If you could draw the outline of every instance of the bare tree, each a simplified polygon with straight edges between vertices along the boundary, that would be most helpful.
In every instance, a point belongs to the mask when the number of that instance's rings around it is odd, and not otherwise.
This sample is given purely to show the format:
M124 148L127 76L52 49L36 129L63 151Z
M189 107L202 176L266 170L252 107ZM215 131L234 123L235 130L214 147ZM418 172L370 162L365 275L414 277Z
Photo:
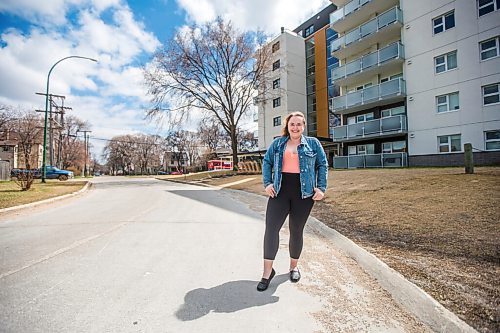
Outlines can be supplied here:
M31 170L38 167L39 153L39 146L41 142L43 133L42 120L40 116L36 112L19 109L17 110L12 110L14 117L13 123L18 141L18 147L20 163L18 164L24 164L25 172L19 172L16 177L16 183L20 186L23 191L30 189L34 179L34 174Z
M183 116L194 110L204 110L219 123L231 139L233 161L237 162L237 134L241 118L253 108L253 97L257 92L256 88L265 78L265 71L270 60L269 47L264 47L265 37L260 33L244 33L235 29L231 22L226 22L220 18L201 26L192 26L188 32L180 31L172 38L162 50L155 54L152 65L144 70L144 74L149 93L152 97L153 108L146 113L151 118L160 117L166 113L170 115L177 114Z
M65 120L65 125L63 139L61 145L60 153L61 167L65 169L72 167L80 171L82 165L84 165L85 153L85 142L77 137L77 132L90 127L88 123L70 114Z

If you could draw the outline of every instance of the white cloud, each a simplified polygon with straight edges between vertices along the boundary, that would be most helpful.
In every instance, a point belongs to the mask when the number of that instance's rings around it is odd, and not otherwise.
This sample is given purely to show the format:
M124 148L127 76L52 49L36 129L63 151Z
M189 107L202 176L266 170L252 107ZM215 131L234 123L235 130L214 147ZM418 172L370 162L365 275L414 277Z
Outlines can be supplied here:
M280 27L282 26L288 29L294 29L303 22L330 4L332 3L327 0L276 0L272 1L266 0L256 0L252 1L240 0L227 1L225 0L205 0L201 1L181 0L177 0L178 5L186 11L189 20L196 23L203 23L213 19L218 15L230 20L239 28L245 30L252 30L263 29L267 34L276 35L280 32Z
M123 134L144 132L155 133L155 127L143 119L144 113L143 105L149 101L144 84L140 60L142 56L152 53L160 44L156 37L145 29L144 24L135 20L130 8L119 0L65 0L48 1L47 8L37 5L42 1L14 1L0 2L0 10L24 17L34 23L26 33L13 29L2 30L0 49L0 72L2 76L0 83L0 103L35 109L44 109L44 97L35 94L35 92L45 92L48 71L57 61L67 56L76 55L99 59L98 63L80 59L67 59L56 66L50 75L50 93L66 96L65 105L73 108L71 113L92 125L92 136L106 138ZM63 17L55 23L65 22L64 28L49 23L42 26L41 22L54 16ZM65 14L69 9L76 10L77 22L67 20ZM99 155L106 142L96 143L94 151ZM107 17L112 19L105 21L99 14L108 8ZM60 6L55 12L56 4Z

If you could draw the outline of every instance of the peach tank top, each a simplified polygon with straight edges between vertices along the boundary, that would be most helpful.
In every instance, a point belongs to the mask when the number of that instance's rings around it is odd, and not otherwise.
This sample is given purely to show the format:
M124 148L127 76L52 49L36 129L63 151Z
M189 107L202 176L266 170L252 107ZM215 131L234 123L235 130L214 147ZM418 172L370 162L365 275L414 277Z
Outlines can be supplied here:
M290 151L285 149L284 155L283 157L282 172L287 173L300 173L299 161L299 157L298 153L294 153Z

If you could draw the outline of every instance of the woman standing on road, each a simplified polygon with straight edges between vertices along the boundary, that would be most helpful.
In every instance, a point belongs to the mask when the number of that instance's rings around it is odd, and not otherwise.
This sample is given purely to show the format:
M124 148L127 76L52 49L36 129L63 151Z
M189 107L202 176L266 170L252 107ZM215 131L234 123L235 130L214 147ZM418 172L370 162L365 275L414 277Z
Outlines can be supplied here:
M287 216L289 217L290 238L289 242L290 262L289 278L293 282L298 282L301 276L297 266L303 244L303 229L315 201L323 199L327 184L328 161L320 142L315 138L302 135L306 124L304 114L300 112L293 112L286 117L281 137L276 138L271 144L265 155L263 162L263 181L266 192L269 196L266 213L266 226L264 238L264 269L263 276L257 287L257 291L263 291L267 289L271 280L275 275L275 271L272 266L279 247L279 232Z

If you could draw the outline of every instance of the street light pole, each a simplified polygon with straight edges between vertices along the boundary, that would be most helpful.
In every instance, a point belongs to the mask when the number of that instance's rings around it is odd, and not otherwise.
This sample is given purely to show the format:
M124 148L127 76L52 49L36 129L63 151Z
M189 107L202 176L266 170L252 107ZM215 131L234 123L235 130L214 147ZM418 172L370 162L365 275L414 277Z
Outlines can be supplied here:
M48 112L49 100L49 86L50 76L52 71L56 65L65 60L71 58L76 58L89 60L97 63L96 59L80 56L68 56L57 61L50 69L47 77L46 92L45 96L46 98L45 105L44 128L43 150L42 163L42 182L45 183L46 175L46 157L47 125Z

